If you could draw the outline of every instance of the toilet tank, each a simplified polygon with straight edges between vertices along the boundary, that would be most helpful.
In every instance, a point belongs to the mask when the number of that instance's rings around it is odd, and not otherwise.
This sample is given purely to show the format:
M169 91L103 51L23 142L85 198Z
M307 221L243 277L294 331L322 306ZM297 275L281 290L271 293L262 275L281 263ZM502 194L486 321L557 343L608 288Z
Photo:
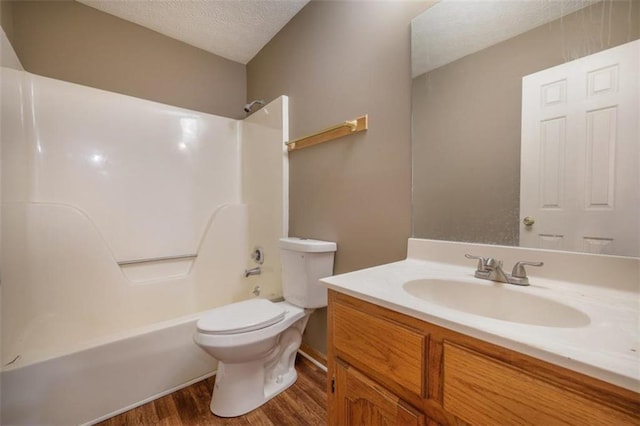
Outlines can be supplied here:
M317 281L333 274L334 255L337 248L336 242L331 242L300 238L291 237L280 239L280 246L283 283L283 295L285 300L297 306L305 308L315 308L327 306L327 289Z

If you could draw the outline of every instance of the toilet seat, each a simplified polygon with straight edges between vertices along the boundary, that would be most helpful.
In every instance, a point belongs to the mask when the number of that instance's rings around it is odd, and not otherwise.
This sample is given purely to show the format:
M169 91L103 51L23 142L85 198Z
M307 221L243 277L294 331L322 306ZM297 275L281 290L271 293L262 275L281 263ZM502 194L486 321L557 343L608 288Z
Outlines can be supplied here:
M194 341L198 344L205 347L209 346L221 349L232 349L237 353L244 346L250 346L254 345L258 342L263 342L276 337L280 333L288 328L297 321L303 318L307 312L302 308L295 306L284 301L275 303L271 302L284 310L285 314L283 319L268 326L251 331L236 333L227 332L226 334L219 334L202 331L198 328L194 334ZM206 314L202 318L210 314ZM226 359L218 359L223 361Z
M251 299L219 307L214 309L201 318L197 323L197 329L199 333L218 335L245 333L265 328L277 323L283 320L286 312L281 304L277 304L265 299Z

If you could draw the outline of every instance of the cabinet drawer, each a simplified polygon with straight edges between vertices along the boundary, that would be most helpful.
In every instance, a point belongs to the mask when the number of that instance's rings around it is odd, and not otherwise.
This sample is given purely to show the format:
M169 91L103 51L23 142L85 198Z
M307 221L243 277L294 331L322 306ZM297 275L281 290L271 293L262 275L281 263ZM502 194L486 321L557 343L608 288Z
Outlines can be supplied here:
M637 424L637 419L553 384L501 362L456 345L444 343L444 409L465 421L474 424L534 424L538 425L567 424L585 425L600 424Z
M405 327L400 324L367 314L336 302L333 306L333 342L338 355L351 364L370 372L381 382L391 381L420 396L424 396L425 382L423 372L426 365L425 359L426 347L426 336L414 330Z

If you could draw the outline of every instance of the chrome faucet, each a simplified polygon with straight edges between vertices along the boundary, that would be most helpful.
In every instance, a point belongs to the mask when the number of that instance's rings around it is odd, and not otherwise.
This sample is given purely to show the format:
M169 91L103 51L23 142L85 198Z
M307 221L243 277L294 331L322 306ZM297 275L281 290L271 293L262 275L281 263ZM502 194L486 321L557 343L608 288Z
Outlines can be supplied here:
M509 278L502 269L503 263L502 261L499 261L493 258L488 258L486 262L485 266L488 271L487 279L493 281L509 283Z
M245 277L248 277L252 275L260 275L261 273L261 269L260 265L249 269L245 269Z
M538 267L543 266L543 262L537 262L519 261L514 266L511 274L505 273L502 268L503 262L490 257L473 256L465 253L465 257L478 260L478 265L474 275L477 278L506 283L524 286L529 285L529 281L524 267L525 265Z

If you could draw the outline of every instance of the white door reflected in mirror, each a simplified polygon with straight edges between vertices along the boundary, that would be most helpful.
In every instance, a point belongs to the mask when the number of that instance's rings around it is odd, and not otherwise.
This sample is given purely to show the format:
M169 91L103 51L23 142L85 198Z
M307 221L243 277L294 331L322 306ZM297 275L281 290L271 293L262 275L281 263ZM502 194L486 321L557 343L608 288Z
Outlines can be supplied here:
M639 85L640 39L632 42L526 76L522 84L522 133L520 211L521 217L520 246L616 255L640 256L640 176L640 127ZM527 217L536 217L535 224L527 225Z

